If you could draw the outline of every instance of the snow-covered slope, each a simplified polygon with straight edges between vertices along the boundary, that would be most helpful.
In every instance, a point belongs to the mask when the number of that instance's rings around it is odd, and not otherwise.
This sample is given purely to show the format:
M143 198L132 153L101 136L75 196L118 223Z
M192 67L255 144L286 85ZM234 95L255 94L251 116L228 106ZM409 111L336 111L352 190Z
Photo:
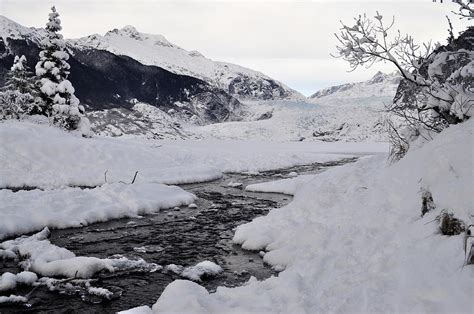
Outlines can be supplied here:
M153 308L140 307L141 313L396 313L473 313L472 287L474 271L473 265L465 265L464 234L450 236L442 235L435 217L443 213L451 213L468 225L474 222L472 183L474 179L472 169L473 152L471 146L473 135L473 120L462 124L450 127L419 148L411 148L407 155L396 164L388 167L385 156L362 158L359 162L327 170L296 186L293 202L283 208L274 209L266 216L256 218L252 222L238 227L233 240L245 249L262 251L264 261L276 269L283 270L278 276L261 281L252 277L246 285L236 288L219 287L213 294L194 282L177 280L168 285ZM435 203L435 209L421 217L422 199L420 189L430 189ZM277 185L264 184L260 190L281 191L282 187L292 188L290 182L281 182Z
M121 29L115 29L108 32L103 36L96 34L73 40L68 40L69 44L77 48L87 49L92 48L106 50L115 54L128 56L144 64L158 66L177 74L184 74L202 79L227 91L234 96L243 99L301 99L305 97L281 83L259 72L233 64L214 61L205 57L197 51L188 51L171 43L163 36L138 32L134 27L128 25Z
M45 34L45 29L39 29L31 27L26 27L19 24L9 19L4 16L0 15L0 35L1 39L6 40L7 38L16 39L33 38L31 39L40 40Z
M316 102L321 102L336 101L340 103L343 103L348 100L363 99L370 101L370 99L388 98L391 100L395 95L399 83L402 77L396 72L386 74L378 71L370 80L362 82L344 84L323 89L308 97Z

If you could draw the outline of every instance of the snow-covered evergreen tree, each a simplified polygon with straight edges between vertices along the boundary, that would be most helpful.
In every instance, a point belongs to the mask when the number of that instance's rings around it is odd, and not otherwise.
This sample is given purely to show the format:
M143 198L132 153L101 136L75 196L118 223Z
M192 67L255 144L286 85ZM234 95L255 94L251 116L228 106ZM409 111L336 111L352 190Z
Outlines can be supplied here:
M52 118L54 123L70 130L77 129L81 120L84 108L79 105L79 100L74 94L75 91L70 81L67 79L69 74L70 66L67 62L69 55L65 50L66 45L62 35L58 33L62 28L59 15L53 5L49 14L49 20L46 25L47 35L41 43L44 50L40 51L39 60L36 66L36 73L41 97L44 103L41 109L41 113Z
M37 107L37 102L35 96L35 89L34 82L28 70L26 63L26 58L22 55L21 57L15 56L13 65L6 77L6 83L0 94L0 117L3 119L15 118L17 119L22 117L23 115L31 113Z

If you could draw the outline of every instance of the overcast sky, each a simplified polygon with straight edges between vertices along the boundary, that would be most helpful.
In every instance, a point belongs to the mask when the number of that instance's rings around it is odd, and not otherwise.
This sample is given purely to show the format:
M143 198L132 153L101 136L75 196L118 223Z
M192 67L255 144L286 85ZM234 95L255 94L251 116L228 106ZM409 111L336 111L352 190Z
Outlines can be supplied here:
M397 28L404 33L409 32L419 41L435 40L444 42L447 35L447 24L445 16L456 7L448 0L444 4L434 3L430 0L328 1L272 1L256 0L210 1L188 0L162 1L140 0L104 0L100 1L80 0L0 0L0 14L26 26L44 27L51 4L55 4L61 16L64 37L75 38L95 33L103 34L110 29L132 25L142 32L164 35L169 41L188 50L197 50L211 59L236 63L262 72L307 95L311 94L321 88L343 83L369 79L377 70L392 71L392 67L382 64L370 69L362 69L349 73L347 64L329 56L335 49L336 41L333 34L340 28L339 20L351 22L353 17L360 13L374 15L376 10L386 17L395 16ZM460 31L468 24L452 16L455 31Z

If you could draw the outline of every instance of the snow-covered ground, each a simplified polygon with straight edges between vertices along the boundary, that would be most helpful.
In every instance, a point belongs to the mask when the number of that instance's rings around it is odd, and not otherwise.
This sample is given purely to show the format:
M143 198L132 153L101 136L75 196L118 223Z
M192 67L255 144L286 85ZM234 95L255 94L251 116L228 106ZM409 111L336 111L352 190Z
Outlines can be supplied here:
M262 281L251 279L246 285L236 288L219 287L215 293L208 293L205 288L191 281L177 280L170 284L152 308L140 307L139 312L176 313L315 313L323 312L354 313L411 312L472 313L473 306L472 289L474 267L464 267L463 235L441 236L435 217L444 211L452 213L469 225L474 217L472 184L474 180L473 165L473 120L462 124L451 127L420 147L412 147L407 156L395 164L388 166L386 156L365 157L356 163L338 167L302 180L297 178L273 184L262 184L253 188L269 191L293 193L295 198L288 206L272 210L268 215L236 228L234 242L249 250L265 250L264 261L282 271L278 276ZM421 190L430 190L436 206L434 210L421 217Z
M227 140L159 141L134 138L114 138L102 137L84 138L47 125L28 122L7 121L0 123L0 162L2 166L0 173L0 203L0 239L10 236L39 230L47 226L56 228L75 227L115 218L135 216L177 206L191 204L194 200L194 196L177 187L163 185L200 182L220 178L224 172L263 171L316 162L324 162L342 159L352 156L387 152L387 145L379 143L280 143L257 141ZM134 184L130 184L136 175Z
M383 143L321 143L297 142L285 143L258 141L226 140L158 141L132 138L113 138L101 137L85 138L64 132L54 127L26 122L7 121L0 124L0 140L2 144L0 151L2 168L0 172L0 187L20 187L27 186L47 188L66 186L97 186L106 183L105 171L108 183L122 182L130 182L137 170L136 183L153 183L176 184L198 182L219 178L224 172L262 171L315 162L325 162L345 158L351 155L359 155L387 152L388 146Z

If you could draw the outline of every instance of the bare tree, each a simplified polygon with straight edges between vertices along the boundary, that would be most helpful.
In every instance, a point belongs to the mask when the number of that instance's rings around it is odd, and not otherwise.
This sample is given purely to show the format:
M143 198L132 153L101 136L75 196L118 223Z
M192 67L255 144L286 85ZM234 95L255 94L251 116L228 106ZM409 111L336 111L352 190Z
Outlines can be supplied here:
M453 0L451 1L459 5L458 10L457 12L451 12L454 14L460 17L461 18L465 18L470 19L468 20L474 19L474 12L473 3L474 1L470 0ZM443 3L443 0L440 0L441 3ZM433 1L436 2L436 0Z
M342 26L340 33L335 35L339 43L336 47L337 51L334 57L341 58L348 62L352 71L361 66L369 68L376 62L388 62L396 67L404 79L401 85L403 91L409 90L413 92L407 96L406 92L397 95L392 105L388 106L388 111L399 117L411 131L409 135L403 134L394 123L389 123L390 137L394 139L393 144L399 146L399 151L396 155L402 155L408 148L409 139L405 138L422 135L430 137L429 132L439 132L449 124L457 124L469 118L472 114L473 97L472 82L474 63L474 51L464 49L450 49L439 44L427 43L417 44L411 35L403 35L398 31L393 31L395 21L393 17L387 25L382 15L377 11L373 19L364 14L354 18L354 26L349 26L341 22ZM463 1L455 1L461 4Z

